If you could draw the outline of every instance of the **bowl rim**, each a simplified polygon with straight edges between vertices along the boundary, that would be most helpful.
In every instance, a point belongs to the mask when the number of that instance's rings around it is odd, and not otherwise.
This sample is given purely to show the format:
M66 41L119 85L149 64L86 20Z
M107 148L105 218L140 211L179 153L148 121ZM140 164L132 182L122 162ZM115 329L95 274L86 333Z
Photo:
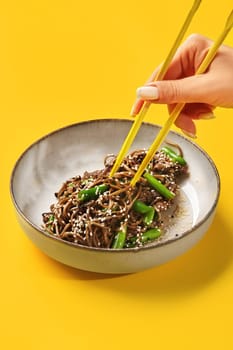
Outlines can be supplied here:
M135 253L141 251L159 248L159 247L168 245L183 239L195 231L211 216L215 209L219 200L221 185L219 172L214 162L207 152L200 146L191 140L179 133L173 130L170 130L171 133L183 139L190 144L200 152L201 152L208 161L214 172L216 177L217 187L216 196L211 207L203 218L196 224L189 229L183 232L179 236L171 238L161 242L158 241L156 244L150 244L140 247L116 249L112 248L103 248L91 247L63 240L58 237L51 235L35 224L24 214L17 202L14 192L14 187L13 185L16 171L22 158L35 146L48 138L65 130L78 127L80 125L95 123L117 122L122 123L133 123L133 119L121 118L97 118L91 119L66 125L50 132L39 138L29 145L21 154L16 161L13 167L10 178L10 193L13 204L20 217L30 226L37 231L37 233L42 235L54 241L55 239L59 244L70 246L75 249L79 249L83 250L108 253ZM156 128L161 128L161 125L149 122L144 122L141 124Z

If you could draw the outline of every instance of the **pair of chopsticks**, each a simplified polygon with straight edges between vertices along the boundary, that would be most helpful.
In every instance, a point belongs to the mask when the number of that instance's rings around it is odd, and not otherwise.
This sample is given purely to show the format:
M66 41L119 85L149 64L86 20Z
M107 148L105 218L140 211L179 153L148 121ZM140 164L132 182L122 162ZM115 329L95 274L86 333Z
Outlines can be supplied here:
M138 170L131 181L131 186L134 186L140 178L159 147L168 133L172 125L179 115L185 105L184 103L179 103L174 109L150 147ZM117 157L113 167L109 176L113 176L119 167L126 153L130 147L137 133L148 110L150 106L150 102L145 102L139 114L135 118L135 120L127 136ZM202 0L195 0L193 5L169 53L155 79L156 80L162 80L164 77L174 55L181 42L186 31ZM214 58L220 45L221 45L229 32L233 26L233 10L232 10L226 21L225 26L218 38L213 44L209 50L205 58L197 70L196 74L203 74Z
M172 47L155 78L155 81L163 79L172 60L176 51L180 44L196 12L200 5L201 0L195 0L184 22ZM126 153L130 147L135 137L150 106L150 102L145 102L139 114L135 118L134 122L125 140L119 153L112 169L109 176L113 176L118 169Z

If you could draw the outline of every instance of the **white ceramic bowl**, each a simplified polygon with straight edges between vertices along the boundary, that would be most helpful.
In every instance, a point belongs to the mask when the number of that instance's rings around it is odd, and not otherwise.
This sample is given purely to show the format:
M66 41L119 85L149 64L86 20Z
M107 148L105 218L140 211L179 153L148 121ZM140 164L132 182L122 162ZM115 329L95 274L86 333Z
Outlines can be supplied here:
M21 156L16 163L11 176L11 194L19 222L25 232L38 248L51 257L65 264L79 269L103 273L131 273L146 269L166 262L180 255L189 249L200 240L212 222L219 197L220 181L218 172L213 162L204 150L191 141L177 133L170 132L167 139L181 146L189 166L190 176L181 183L182 197L182 212L175 221L170 231L155 243L139 249L134 248L117 250L90 248L57 239L46 233L41 229L42 221L42 212L48 211L50 204L55 202L54 194L64 181L76 175L82 175L85 170L89 171L103 168L103 158L110 153L117 154L131 126L132 121L115 119L101 119L71 125L49 134L32 144ZM141 128L130 150L148 148L156 136L160 126L144 123Z

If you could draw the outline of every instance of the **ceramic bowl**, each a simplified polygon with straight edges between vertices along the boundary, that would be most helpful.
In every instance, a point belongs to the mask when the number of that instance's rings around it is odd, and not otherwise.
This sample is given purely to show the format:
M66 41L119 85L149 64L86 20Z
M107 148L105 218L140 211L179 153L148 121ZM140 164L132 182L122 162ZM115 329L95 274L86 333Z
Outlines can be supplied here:
M64 241L53 237L42 230L42 213L49 210L50 204L55 202L54 194L64 181L76 175L82 175L85 170L90 171L103 168L103 158L110 153L117 154L132 124L132 121L119 119L100 119L71 125L55 131L45 136L34 143L20 156L16 163L11 176L11 195L20 225L27 235L41 251L56 260L70 266L84 270L102 273L132 273L153 267L169 261L185 252L198 242L208 229L214 217L219 197L220 185L219 175L215 165L207 153L196 144L178 133L171 131L166 138L170 141L180 145L184 152L184 156L189 166L189 176L181 182L182 204L181 202L182 212L177 218L168 233L154 243L140 248L123 249L117 250L91 248ZM158 125L143 123L130 150L148 148L156 136L160 128Z

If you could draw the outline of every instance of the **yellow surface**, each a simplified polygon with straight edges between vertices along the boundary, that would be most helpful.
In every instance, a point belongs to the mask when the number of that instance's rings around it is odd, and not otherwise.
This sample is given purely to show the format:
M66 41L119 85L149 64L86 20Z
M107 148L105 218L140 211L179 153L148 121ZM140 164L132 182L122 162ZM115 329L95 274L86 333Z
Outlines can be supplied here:
M233 126L233 110L216 109L216 120L198 122L198 136L197 143L207 150L219 169L222 185L220 201L214 222L201 242L190 251L168 264L136 274L123 276L106 276L75 270L53 261L38 250L27 238L17 223L9 192L9 179L14 164L20 154L34 141L50 131L78 121L102 117L127 118L135 95L135 89L145 81L155 66L163 60L192 2L184 0L151 1L123 0L112 2L104 0L94 1L21 1L2 1L0 12L0 41L1 45L0 66L1 92L0 96L1 130L1 225L0 261L1 271L0 306L0 348L5 349L215 349L233 349L232 325L233 303L233 247L231 142ZM232 7L232 0L216 1L204 0L187 33L198 32L215 39ZM167 116L166 106L152 106L146 118L149 122L162 123ZM233 32L225 42L233 46Z

